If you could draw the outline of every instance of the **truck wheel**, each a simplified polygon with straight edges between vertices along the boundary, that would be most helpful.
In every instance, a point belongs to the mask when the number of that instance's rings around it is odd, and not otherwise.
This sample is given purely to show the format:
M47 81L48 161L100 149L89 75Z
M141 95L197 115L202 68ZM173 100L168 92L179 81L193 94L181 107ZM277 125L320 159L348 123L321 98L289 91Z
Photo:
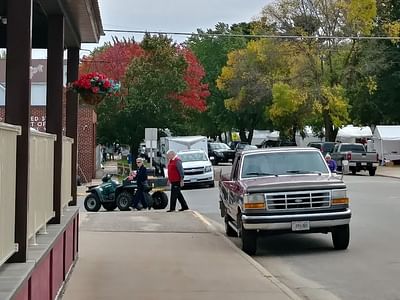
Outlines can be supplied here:
M244 229L243 224L242 225L240 214L238 218L239 232L239 236L241 239L242 244L241 249L246 253L249 255L253 255L256 253L257 247L257 232L254 230L248 230Z
M153 208L156 209L163 209L167 207L168 203L168 197L166 193L161 191L159 191L152 194L153 202Z
M237 237L238 235L236 231L229 225L229 221L232 221L232 218L227 215L226 214L224 218L225 228L225 232L227 236L232 237Z
M100 210L101 204L99 199L97 195L92 193L85 198L84 202L84 206L87 211L92 212L96 212Z
M369 169L369 174L370 176L374 176L375 175L376 169Z
M117 206L115 202L104 202L106 203L102 203L103 208L107 210L107 211L111 211L115 210L115 209Z
M126 211L130 210L130 205L132 204L133 200L133 195L132 195L128 192L122 192L117 196L116 201L117 207L118 207L120 211Z
M350 238L350 234L349 225L347 224L348 225L343 225L334 227L334 228L331 234L332 234L332 239L334 247L337 250L342 250L347 249L349 244Z
M352 168L351 171L352 175L356 175L356 171L358 171L354 168Z

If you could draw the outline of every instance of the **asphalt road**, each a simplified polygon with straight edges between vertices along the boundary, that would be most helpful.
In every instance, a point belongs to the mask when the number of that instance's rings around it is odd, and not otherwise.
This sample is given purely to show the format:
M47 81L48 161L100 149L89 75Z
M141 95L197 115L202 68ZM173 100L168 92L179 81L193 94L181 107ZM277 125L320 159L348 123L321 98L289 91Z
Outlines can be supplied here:
M257 255L252 257L263 265L276 277L305 299L315 300L324 299L349 299L353 300L380 299L400 299L400 288L399 284L400 272L400 217L400 180L396 179L375 176L370 178L366 173L356 176L348 175L343 178L348 187L353 215L351 223L351 240L349 248L344 251L335 251L332 247L331 235L317 234L292 234L264 237L260 241ZM218 187L210 189L199 189L185 190L184 194L191 208L196 210L215 222L218 228L222 229L223 221L219 215L218 200ZM224 172L229 170L229 166L223 166ZM233 241L238 244L238 240L234 238Z

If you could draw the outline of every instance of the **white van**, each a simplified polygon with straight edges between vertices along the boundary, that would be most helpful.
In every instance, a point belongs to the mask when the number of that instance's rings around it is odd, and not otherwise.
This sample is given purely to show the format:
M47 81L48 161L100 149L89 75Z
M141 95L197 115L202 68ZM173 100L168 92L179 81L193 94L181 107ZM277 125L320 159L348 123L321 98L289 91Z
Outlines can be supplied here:
M184 182L185 186L200 185L206 185L210 187L214 187L214 176L213 167L205 151L201 150L182 150L177 153L178 157L181 159L184 170Z

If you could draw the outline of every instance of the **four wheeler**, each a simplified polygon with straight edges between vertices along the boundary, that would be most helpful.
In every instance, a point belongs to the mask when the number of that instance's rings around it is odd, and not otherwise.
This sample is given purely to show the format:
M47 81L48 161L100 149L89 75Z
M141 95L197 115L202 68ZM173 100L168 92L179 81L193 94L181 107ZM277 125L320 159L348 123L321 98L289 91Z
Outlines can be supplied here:
M102 179L102 184L95 186L89 186L86 192L89 193L85 199L84 204L86 210L90 212L98 212L102 205L106 210L111 211L117 207L122 211L130 210L137 187L136 181L125 178L122 184L115 180L113 180L111 174L106 174ZM148 179L150 187L148 192L145 192L145 199L147 200L149 209L151 208L158 209L164 209L168 204L168 198L163 188L152 186L159 186L167 184L163 180L157 179Z

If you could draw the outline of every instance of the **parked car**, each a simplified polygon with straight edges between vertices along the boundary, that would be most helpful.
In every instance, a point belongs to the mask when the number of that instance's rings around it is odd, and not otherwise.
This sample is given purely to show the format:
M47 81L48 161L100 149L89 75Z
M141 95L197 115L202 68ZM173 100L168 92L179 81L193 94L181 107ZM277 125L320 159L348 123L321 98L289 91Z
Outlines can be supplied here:
M247 142L240 142L236 144L235 149L236 153L238 151L242 151L245 147L249 145Z
M307 145L308 147L312 147L316 148L320 150L324 156L328 153L332 153L334 149L334 147L336 143L334 142L312 142Z
M210 160L213 165L218 165L218 163L223 162L228 162L233 161L235 155L235 151L229 148L229 146L224 143L216 142L212 142L208 143L208 156Z
M228 236L240 238L242 250L251 255L256 253L258 236L262 234L287 233L331 233L334 248L339 250L348 248L350 237L349 225L351 216L346 186L341 177L331 173L320 151L310 148L285 147L242 151L237 153L230 174L222 174L219 184L220 206L220 211L225 223L225 231Z
M212 164L204 150L182 150L177 153L178 157L181 159L184 171L184 186L205 185L210 187L214 187L214 174Z
M253 150L258 149L258 147L254 145L245 145L242 150L244 151L247 150Z

